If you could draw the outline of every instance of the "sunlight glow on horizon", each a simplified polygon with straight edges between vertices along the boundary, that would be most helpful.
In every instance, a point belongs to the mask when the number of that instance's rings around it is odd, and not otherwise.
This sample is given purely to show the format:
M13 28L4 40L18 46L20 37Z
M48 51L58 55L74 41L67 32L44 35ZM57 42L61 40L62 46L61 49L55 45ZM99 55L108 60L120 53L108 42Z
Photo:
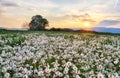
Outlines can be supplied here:
M91 27L90 22L84 22L84 27L86 28L90 28Z

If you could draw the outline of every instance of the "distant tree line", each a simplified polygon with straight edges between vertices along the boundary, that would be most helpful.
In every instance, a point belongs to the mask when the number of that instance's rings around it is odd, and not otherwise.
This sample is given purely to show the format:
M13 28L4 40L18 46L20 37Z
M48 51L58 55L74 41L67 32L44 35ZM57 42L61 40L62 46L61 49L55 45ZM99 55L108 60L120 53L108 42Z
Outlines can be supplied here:
M61 31L74 32L79 32L92 33L96 31L85 30L79 29L80 30L75 30L68 28L56 28L52 27L54 28L49 29L49 31Z

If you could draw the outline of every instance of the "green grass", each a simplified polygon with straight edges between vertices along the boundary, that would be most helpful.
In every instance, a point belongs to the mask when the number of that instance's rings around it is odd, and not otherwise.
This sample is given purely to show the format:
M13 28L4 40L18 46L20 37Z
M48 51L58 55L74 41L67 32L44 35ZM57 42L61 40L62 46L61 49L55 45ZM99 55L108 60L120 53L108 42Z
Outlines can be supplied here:
M37 33L42 34L40 33L45 33L49 35L50 34L60 34L58 35L69 34L67 33L72 34L77 34L75 33L79 34L77 33L81 34L86 33L86 34L93 33L91 34L95 33L94 34L107 35L120 35L120 34L116 34L115 32L115 34L113 33L99 32L82 32L76 31L78 32L70 31L50 31L46 30L34 31L26 31L22 30L24 31L20 30L0 30L0 34L7 34L5 33L10 34L18 34L16 33L22 34L33 33Z

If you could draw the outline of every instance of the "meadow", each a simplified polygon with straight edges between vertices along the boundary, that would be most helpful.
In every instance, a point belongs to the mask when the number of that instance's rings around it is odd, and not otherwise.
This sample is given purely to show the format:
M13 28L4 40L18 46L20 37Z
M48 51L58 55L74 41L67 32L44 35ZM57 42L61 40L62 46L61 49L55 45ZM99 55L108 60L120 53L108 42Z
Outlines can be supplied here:
M120 78L120 35L107 34L89 33L70 32L50 31L7 31L1 30L0 33L0 78Z

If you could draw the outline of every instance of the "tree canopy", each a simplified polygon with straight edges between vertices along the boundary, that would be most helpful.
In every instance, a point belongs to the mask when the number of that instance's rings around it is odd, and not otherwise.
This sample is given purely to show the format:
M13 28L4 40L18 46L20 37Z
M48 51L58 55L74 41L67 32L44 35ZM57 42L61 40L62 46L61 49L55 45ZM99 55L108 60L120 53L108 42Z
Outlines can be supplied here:
M40 15L35 15L34 17L33 15L31 22L29 24L30 30L38 30L45 29L46 25L47 27L49 23L47 19L44 18Z

